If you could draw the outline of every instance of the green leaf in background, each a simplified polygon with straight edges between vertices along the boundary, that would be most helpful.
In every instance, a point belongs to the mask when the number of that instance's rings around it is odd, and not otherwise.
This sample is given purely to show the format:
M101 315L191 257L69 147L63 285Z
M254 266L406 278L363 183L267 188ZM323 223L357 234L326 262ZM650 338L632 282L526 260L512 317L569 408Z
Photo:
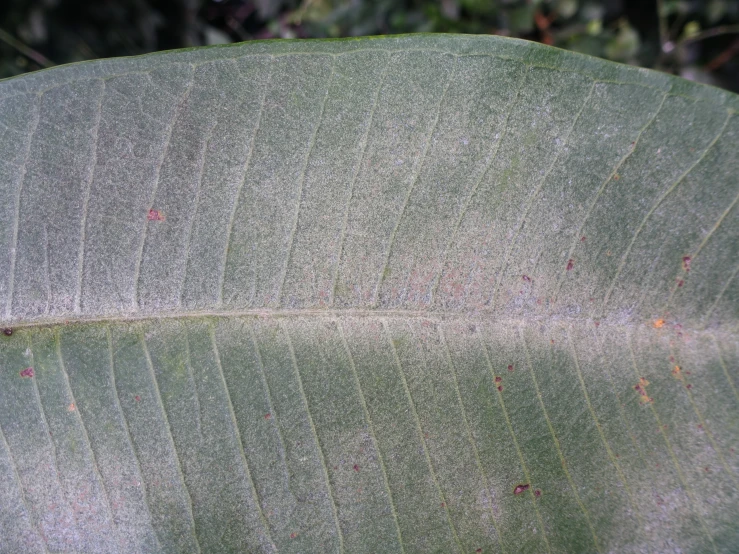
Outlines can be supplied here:
M516 40L489 37L420 35L377 39L260 42L72 65L0 82L0 341L0 553L97 552L733 552L739 542L739 375L739 179L739 97L661 74Z

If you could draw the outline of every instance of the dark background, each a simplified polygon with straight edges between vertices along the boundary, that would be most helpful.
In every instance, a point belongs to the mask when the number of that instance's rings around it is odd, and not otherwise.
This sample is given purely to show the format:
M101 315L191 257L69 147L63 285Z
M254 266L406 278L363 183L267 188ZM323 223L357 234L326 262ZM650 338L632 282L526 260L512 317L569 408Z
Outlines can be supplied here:
M315 38L426 32L446 32L505 35L528 39L621 62L657 69L739 92L739 0L284 0L0 0L0 79L58 64L98 58L135 55L160 50L268 38Z

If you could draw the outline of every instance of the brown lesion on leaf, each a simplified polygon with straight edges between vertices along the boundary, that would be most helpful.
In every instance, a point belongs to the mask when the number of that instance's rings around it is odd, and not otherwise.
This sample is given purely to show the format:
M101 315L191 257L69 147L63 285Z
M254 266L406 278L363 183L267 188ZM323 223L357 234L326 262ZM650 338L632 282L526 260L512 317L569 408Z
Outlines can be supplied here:
M2 331L5 336L10 336L14 333L13 332L12 328L8 327L2 329Z
M514 492L515 495L519 495L521 494L530 488L530 484L519 484L515 487Z
M165 217L163 213L159 210L155 209L150 209L147 215L147 219L150 221L164 221Z

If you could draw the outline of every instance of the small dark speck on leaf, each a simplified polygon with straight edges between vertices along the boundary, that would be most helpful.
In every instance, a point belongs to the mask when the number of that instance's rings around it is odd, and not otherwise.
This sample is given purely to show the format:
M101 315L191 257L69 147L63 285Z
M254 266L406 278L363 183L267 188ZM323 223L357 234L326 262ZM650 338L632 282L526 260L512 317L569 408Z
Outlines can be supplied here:
M360 470L359 466L356 464L353 465L353 469L355 472L359 472Z
M266 415L265 413L264 419L268 420L271 419L271 413L267 413Z
M530 277L526 275L522 275L522 279L526 282L531 282L531 278Z
M594 323L595 327L599 327L600 323L599 321L594 321Z
M477 548L475 552L477 553L481 553L482 552L482 548Z
M682 257L683 267L686 272L690 270L691 257L689 256L685 256L683 258Z
M295 532L294 532L290 534L290 538L293 539L294 539L299 535Z
M470 324L468 327L469 332L474 333L476 330L476 326L474 324Z
M613 180L617 180L616 181L620 179L620 175L616 173L615 175L614 173Z
M34 371L32 367L28 367L26 368L20 372L20 376L23 377L28 377L30 378L34 376Z
M574 267L574 259L569 259L567 265L566 270L569 271L573 269Z
M441 502L441 507L444 508L446 507L446 503L445 502Z
M514 366L511 364L510 366L509 364L507 368L509 372L512 372L514 370Z
M515 487L514 492L515 495L518 495L522 493L530 488L530 484L520 484Z
M687 384L686 387L688 389L692 389L692 384Z
M498 383L500 383L502 381L502 377L498 376L495 377L495 382Z
M537 489L534 492L534 494L536 497L540 497L541 495L541 490Z
M585 242L586 240L586 236L582 236L580 240L581 242Z
M9 328L3 328L3 334L7 336L11 336L13 332L12 328L7 327Z
M141 400L141 399L139 395L136 395L135 397L135 401L138 402L142 401Z
M682 279L678 281L677 285L678 287L682 287L684 284L684 279L683 281Z
M497 390L500 392L504 391L503 390L503 386L501 385L497 387Z

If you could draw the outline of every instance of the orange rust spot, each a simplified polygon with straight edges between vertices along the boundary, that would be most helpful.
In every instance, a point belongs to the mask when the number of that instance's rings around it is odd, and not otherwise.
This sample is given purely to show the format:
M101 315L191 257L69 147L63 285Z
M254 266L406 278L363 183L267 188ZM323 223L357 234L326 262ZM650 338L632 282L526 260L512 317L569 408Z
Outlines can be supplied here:
M633 387L639 393L640 397L640 403L649 403L653 401L653 399L647 395L646 387L651 383L643 377L641 377L638 384Z
M683 379L683 374L681 368L677 365L675 365L671 373L677 379L682 381L684 378ZM690 384L689 386L688 384L688 388L691 388ZM690 372L685 372L688 373Z
M616 181L620 179L620 175L616 173L615 175L614 173L613 180L617 180Z
M76 407L74 403L70 403L70 404L67 409L70 413L71 412L75 411Z
M662 328L665 324L665 320L663 319L657 319L653 324L654 327L657 328Z

